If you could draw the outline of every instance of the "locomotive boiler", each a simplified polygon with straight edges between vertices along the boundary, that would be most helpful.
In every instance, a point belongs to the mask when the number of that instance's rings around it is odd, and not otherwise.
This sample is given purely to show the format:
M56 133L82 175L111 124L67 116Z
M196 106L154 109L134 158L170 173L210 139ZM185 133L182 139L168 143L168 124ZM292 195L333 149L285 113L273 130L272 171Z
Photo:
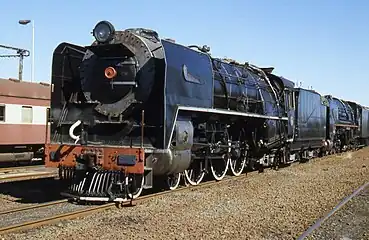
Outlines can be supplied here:
M337 152L344 151L348 149L355 148L357 144L357 136L358 124L355 117L354 111L350 104L345 101L330 95L325 96L329 103L328 107L329 115L329 119L327 119L327 138L331 140L333 144L332 152Z
M355 133L354 131L354 136L355 142L359 148L360 147L367 146L369 143L368 139L369 137L369 108L361 105L357 103L350 101L346 101L350 106L352 108L353 114L354 123L357 127Z
M89 46L80 46L69 43L61 43L55 50L53 56L50 122L51 132L46 148L46 166L60 168L60 178L67 183L68 188L63 194L82 200L105 201L121 201L139 196L143 189L152 187L154 181L163 182L171 189L177 188L182 174L186 182L193 185L199 184L207 173L220 181L229 170L235 176L240 175L246 167L262 169L289 160L285 153L286 143L292 139L294 134L293 121L287 121L293 112L291 104L293 83L287 79L274 75L271 68L260 68L247 63L241 64L233 60L212 57L208 46L184 46L169 40L159 38L158 33L148 29L138 28L116 31L111 23L103 20L94 27L93 34L96 40Z

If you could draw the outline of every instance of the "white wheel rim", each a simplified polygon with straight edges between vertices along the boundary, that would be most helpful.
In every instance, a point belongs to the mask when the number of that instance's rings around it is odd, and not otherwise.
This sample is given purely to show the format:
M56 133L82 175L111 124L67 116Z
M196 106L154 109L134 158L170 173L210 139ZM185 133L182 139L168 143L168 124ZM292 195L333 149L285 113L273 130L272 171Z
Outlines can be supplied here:
M213 162L211 159L210 161L210 167L212 174L215 179L215 180L219 181L223 179L225 176L228 170L230 163L230 158L228 158L226 164L225 169L224 167L224 171L221 176L217 175L217 173L215 169L214 170ZM219 161L220 160L216 160L214 161Z
M179 185L181 178L181 173L178 173L174 175L177 175L177 178L174 186L172 185L171 187L169 180L170 179L167 179L167 183L169 187L170 190L175 190Z
M202 171L201 174L197 181L196 182L192 180L189 172L190 171L192 170L185 170L185 175L186 179L190 185L198 185L203 179L205 175L204 171L203 173Z
M141 187L140 185L139 190L132 198L132 194L130 192L128 195L130 199L134 199L138 198L141 194L143 190L144 178L142 175Z

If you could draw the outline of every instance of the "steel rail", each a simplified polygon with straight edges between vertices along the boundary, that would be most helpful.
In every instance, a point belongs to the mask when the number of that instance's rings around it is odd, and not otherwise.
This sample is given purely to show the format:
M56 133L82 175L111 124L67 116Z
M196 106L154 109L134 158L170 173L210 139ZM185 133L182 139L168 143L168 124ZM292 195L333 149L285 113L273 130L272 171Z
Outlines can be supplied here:
M27 222L14 225L7 226L0 229L0 234L4 234L13 232L17 231L21 231L57 222L61 220L68 220L98 212L116 207L116 203L107 203L107 204L96 206L90 208L73 211L49 217ZM221 181L211 180L194 186L190 185L181 187L173 190L168 190L156 193L145 195L133 200L134 204L149 200L159 196L165 195L177 192L189 190L190 191L196 189L205 188L222 183L228 182L232 180L237 180L245 178L249 176L245 174L245 175L237 177L232 176L225 178ZM124 202L123 206L129 206L131 201L126 201L128 202Z
M40 165L42 164L38 165L27 166L11 167L0 167L0 173L8 173L17 171L22 170L36 169L42 167L44 167L44 165Z
M0 234L3 234L12 232L17 231L26 230L30 228L33 228L52 223L62 220L66 219L70 219L88 214L90 214L94 212L100 211L111 208L116 205L114 203L110 203L105 205L79 210L57 215L32 221L30 221L14 225L11 225L6 227L0 228Z
M0 212L0 215L10 214L12 213L24 211L41 208L49 206L56 205L63 203L65 203L69 200L67 199L61 199L63 200L54 201L40 204L23 207L16 208L10 209L5 210Z
M360 193L367 187L369 186L369 182L367 182L361 186L354 191L353 193L348 196L347 196L337 205L328 213L323 217L319 219L302 234L297 240L302 240L306 238L315 230L319 228L322 224L324 222L327 220L340 209L354 197L358 195Z
M38 173L23 175L18 175L12 176L0 177L0 183L8 182L11 181L11 182L18 181L29 180L43 178L48 178L57 177L58 175L58 173L52 172L40 172L42 173Z

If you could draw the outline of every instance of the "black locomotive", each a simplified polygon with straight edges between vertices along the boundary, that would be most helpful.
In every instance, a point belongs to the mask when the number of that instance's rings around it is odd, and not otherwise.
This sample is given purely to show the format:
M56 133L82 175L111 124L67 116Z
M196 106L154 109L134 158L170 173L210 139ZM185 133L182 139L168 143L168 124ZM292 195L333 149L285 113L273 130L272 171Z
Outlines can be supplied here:
M266 167L278 167L279 165L358 147L360 143L365 142L369 135L368 112L367 108L329 96L323 96L312 90L296 88L292 81L273 74L273 68L261 68L248 63L238 63L234 60L211 57L209 46L184 46L167 39L160 39L158 33L152 30L139 28L116 31L111 23L103 20L95 26L93 33L96 41L85 47L62 42L55 50L53 57L51 107L50 115L51 135L46 148L46 165L60 168L60 177L68 183L68 190L63 194L84 200L105 201L120 201L138 197L144 188L151 188L156 181L164 181L170 189L177 188L182 175L187 183L194 185L199 184L208 173L219 181L228 173L238 176L247 168L261 170Z

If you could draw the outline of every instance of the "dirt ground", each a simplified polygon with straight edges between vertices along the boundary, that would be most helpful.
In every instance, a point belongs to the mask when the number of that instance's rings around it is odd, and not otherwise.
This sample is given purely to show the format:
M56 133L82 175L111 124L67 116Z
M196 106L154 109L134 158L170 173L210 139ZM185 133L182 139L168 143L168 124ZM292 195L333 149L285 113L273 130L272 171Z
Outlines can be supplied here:
M108 210L79 219L64 221L54 225L46 226L21 233L6 235L2 239L160 239L295 239L319 218L328 212L340 201L360 186L369 180L369 147L355 152L351 152L312 160L308 163L298 164L278 170L268 170L263 173L253 173L244 178L237 178L229 182L220 183L215 187L175 193L155 198L131 208Z
M366 187L366 189L352 199L321 225L318 229L314 231L308 239L314 240L335 239L362 239L369 240L369 187Z

